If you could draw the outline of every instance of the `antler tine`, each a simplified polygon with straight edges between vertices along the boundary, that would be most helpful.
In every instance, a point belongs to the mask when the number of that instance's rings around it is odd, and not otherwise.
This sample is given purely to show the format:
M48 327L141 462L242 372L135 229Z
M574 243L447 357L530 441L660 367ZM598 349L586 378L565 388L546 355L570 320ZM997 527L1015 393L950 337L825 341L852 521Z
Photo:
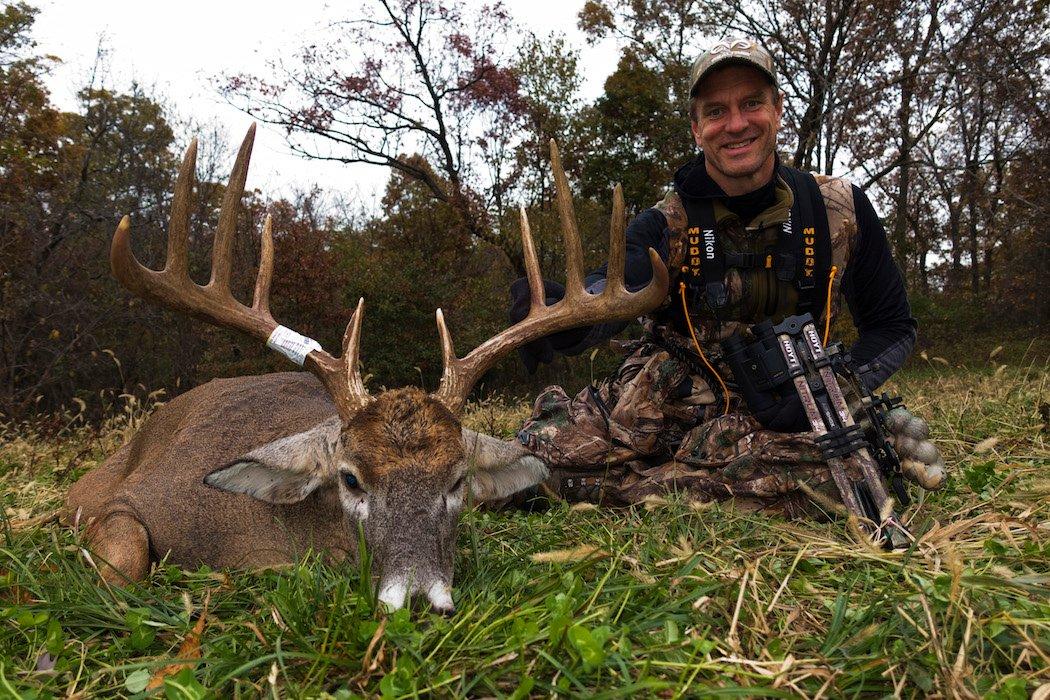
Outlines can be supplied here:
M364 300L362 296L344 335L341 361L343 366L344 379L347 390L347 404L362 406L368 403L370 397L364 385L360 372L360 365L359 361L361 330L364 313Z
M665 264L653 248L648 250L654 276L646 287L636 292L628 292L624 286L625 235L624 204L620 187L614 189L608 280L605 290L599 296L586 293L582 285L582 255L560 162L554 168L559 190L559 200L567 248L575 242L576 252L566 252L569 279L566 299L549 307L545 305L538 263L527 220L522 209L522 242L532 301L530 311L524 320L488 339L462 359L456 359L451 339L441 311L437 311L437 323L441 338L444 369L440 388L432 395L454 413L461 411L473 386L485 372L509 352L536 339L567 329L633 318L647 313L661 304L667 296L668 274ZM552 161L558 158L556 145L552 143ZM572 296L573 283L578 292ZM573 225L564 226L567 220Z
M614 294L624 288L625 251L626 245L626 230L625 207L621 185L617 182L613 191L613 207L611 216L610 229L609 256L607 270L606 290L612 289Z
M566 299L576 299L586 294L583 285L583 253L572 200L572 196L562 164L559 149L555 140L551 138L550 145L551 162L555 182L557 203L561 221L565 252L566 278Z
M314 351L307 357L305 366L319 378L331 396L342 419L347 422L356 411L368 404L371 400L360 373L359 354L362 322L364 314L364 298L362 296L345 330L342 345L342 354L339 360L322 351Z
M190 202L195 173L197 149L197 139L193 138L186 151L176 183L173 196L169 223L167 255L164 270L176 274L186 274L188 267L188 249Z
M520 223L522 243L522 249L530 292L531 300L530 314L534 309L545 307L545 293L538 259L525 207L523 204L520 208Z
M124 215L119 222L112 241L110 255L111 269L115 277L127 288L134 292L138 293L140 279L147 270L140 264L131 249L130 240L130 219L129 215Z
M443 364L445 369L444 374L448 376L450 369L454 369L457 361L455 354L453 342L445 321L442 309L438 308L436 312L436 322L438 327L443 359ZM445 381L445 375L441 380Z
M274 246L272 234L272 217L268 213L264 222L263 232L261 238L261 247L260 262L253 297L253 309L263 313L270 314L269 299L274 257Z
M255 128L253 124L241 146L224 199L214 243L211 281L205 286L198 285L188 276L186 261L189 201L195 162L196 142L191 143L184 158L173 199L166 268L160 271L149 270L138 261L131 250L129 216L123 217L115 232L111 248L111 263L114 276L132 293L156 305L190 315L219 327L237 330L266 343L316 375L331 396L344 420L369 401L359 370L359 351L363 298L348 326L344 337L343 356L337 359L322 350L316 342L278 325L271 314L269 297L273 274L274 248L271 216L266 217L262 233L260 261L251 308L239 302L232 296L229 286L233 240L236 232L236 219L245 183Z
M256 129L254 122L250 127L240 147L222 202L219 219L213 243L213 257L211 279L208 286L224 289L229 293L229 282L232 263L232 252L236 229L237 216L244 190Z
M439 308L435 314L441 345L443 361L443 371L439 388L435 395L452 413L458 414L464 405L466 396L477 379L464 375L464 360L457 359L452 339L443 315L443 311ZM533 303L535 306L535 295Z

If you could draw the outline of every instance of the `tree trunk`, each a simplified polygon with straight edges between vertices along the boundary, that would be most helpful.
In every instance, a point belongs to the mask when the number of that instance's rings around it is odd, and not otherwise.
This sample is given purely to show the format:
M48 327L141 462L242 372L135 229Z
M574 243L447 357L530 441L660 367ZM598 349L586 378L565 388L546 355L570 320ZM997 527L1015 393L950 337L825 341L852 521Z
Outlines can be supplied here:
M951 264L949 280L951 288L957 288L961 285L962 275L962 266L961 259L962 253L961 226L960 215L958 211L952 210L949 215L949 238L951 242Z
M798 142L794 156L794 167L803 170L812 170L813 164L813 154L819 140L820 116L823 111L825 90L820 77L812 76L814 94L800 122L798 130Z
M970 287L971 295L976 299L980 294L980 261L979 254L980 250L977 219L976 194L972 191L967 194L969 200L967 204L970 264Z
M898 188L894 202L894 224L892 234L893 245L895 252L903 257L907 251L907 209L909 201L909 192L911 175L910 154L912 139L910 131L912 91L910 79L903 81L901 88L901 103L899 111L900 149L901 164L899 169ZM905 270L906 279L909 271Z
M989 245L985 250L982 268L983 284L983 288L986 292L992 289L991 284L991 280L993 269L994 246Z

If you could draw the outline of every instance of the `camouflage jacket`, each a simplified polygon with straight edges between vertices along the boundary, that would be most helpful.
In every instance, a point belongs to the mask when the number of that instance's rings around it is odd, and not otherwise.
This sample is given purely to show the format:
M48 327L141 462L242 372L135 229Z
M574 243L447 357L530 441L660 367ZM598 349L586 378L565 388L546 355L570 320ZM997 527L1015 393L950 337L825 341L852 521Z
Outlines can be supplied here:
M827 212L831 245L831 264L837 268L829 296L832 322L846 299L861 338L852 349L860 364L877 360L882 369L868 383L875 387L900 367L914 346L915 328L900 272L891 256L883 227L866 197L844 179L816 175ZM626 283L632 287L644 285L651 276L646 249L653 246L667 263L670 274L669 298L644 321L647 327L659 326L672 340L690 346L684 325L681 299L678 293L680 269L686 252L687 218L681 194L689 194L690 179L708 178L708 188L717 188L705 173L702 156L676 172L676 184L656 206L639 214L628 227ZM743 327L767 318L778 319L796 312L798 296L793 283L778 281L773 270L727 268L724 280L729 294L729 305L721 320L715 319L702 304L689 305L689 314L705 352L720 357L718 342ZM795 195L779 172L784 166L778 166L772 203L745 224L717 198L713 198L718 235L726 252L763 252L774 245L792 206ZM564 351L574 355L613 336L626 326L622 323L594 327L577 346ZM604 267L587 276L587 287L595 292L604 285ZM816 284L828 284L826 278Z

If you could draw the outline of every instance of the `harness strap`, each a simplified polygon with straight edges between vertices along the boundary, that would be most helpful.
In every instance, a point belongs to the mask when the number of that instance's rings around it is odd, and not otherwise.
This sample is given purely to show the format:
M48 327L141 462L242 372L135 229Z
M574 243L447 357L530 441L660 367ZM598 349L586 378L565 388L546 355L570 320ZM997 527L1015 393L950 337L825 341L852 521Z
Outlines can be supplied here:
M703 300L717 319L728 302L728 293L724 284L726 260L720 237L716 235L717 224L712 203L705 200L699 207L696 202L688 203L683 199L689 222L687 230L687 256L681 272L684 279L689 287L694 290L702 286Z
M783 224L775 246L771 251L739 253L723 251L721 237L717 235L717 224L712 200L685 197L679 193L687 218L687 254L681 270L681 278L694 293L700 292L704 303L719 321L729 301L724 279L727 268L760 268L773 269L778 280L795 283L799 298L796 313L812 313L815 317L819 316L825 305L828 292L826 288L832 260L831 239L826 206L816 179L810 174L782 166L778 172L792 190L794 199L788 218Z
M783 265L788 261L780 259L784 256L777 254L770 250L766 252L747 252L743 253L735 252L726 252L724 256L727 268L765 269L778 268ZM789 260L793 265L793 257Z
M826 205L815 178L810 174L782 166L778 172L794 193L794 200L789 218L782 230L777 242L777 252L794 256L797 266L790 277L781 277L778 270L778 278L784 281L794 280L799 294L798 313L810 313L818 319L825 304L827 295L826 282L830 273L832 259L831 240Z

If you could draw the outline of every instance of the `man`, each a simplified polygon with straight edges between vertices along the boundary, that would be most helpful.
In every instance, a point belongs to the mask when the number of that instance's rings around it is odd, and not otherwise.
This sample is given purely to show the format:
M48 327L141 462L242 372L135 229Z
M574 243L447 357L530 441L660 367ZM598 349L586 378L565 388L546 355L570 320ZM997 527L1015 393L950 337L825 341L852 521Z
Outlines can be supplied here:
M867 386L873 390L901 366L913 349L916 328L900 273L891 256L884 229L865 194L843 180L810 175L781 164L775 150L784 106L771 56L752 40L736 39L715 43L696 62L691 70L690 111L692 137L702 153L675 172L673 188L658 205L639 214L627 228L626 284L635 289L651 279L647 248L658 250L671 272L668 301L643 320L644 338L628 344L630 355L611 377L571 398L559 387L549 387L538 398L518 438L553 469L549 487L565 499L628 503L668 490L688 490L702 498L735 497L741 504L791 514L807 511L834 491L828 469L808 432L809 424L796 393L785 391L756 414L730 386L720 341L747 332L753 323L807 312L829 325L844 297L860 337L849 351ZM627 324L612 324L557 333L521 350L529 371L558 352L573 355L610 338ZM944 476L939 454L925 438L920 450L926 462L905 454L909 475L929 488L938 488ZM521 320L529 309L528 284L520 279L512 287L511 321ZM586 285L593 294L605 287L605 268L588 275ZM549 305L563 296L561 285L548 282L545 289ZM700 241L698 231L714 231L714 237Z

